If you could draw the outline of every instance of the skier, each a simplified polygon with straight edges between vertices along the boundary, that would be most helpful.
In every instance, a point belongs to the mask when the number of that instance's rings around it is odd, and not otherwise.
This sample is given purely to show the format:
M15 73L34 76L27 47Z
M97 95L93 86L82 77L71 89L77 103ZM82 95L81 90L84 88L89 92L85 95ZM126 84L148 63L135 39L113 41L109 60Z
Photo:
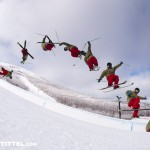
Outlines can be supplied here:
M79 49L75 46L65 42L62 42L58 45L60 46L64 45L67 47L64 47L64 51L70 51L71 52L71 56L74 57L80 57L78 58L82 59L82 53L83 55L84 51L77 50Z
M46 34L42 41L42 44L41 45L44 51L51 51L53 47L55 47L54 43L53 43L47 35ZM49 41L47 43L46 41L46 37Z
M144 97L138 96L138 94L140 91L140 89L139 88L135 88L135 90L134 91L128 90L126 92L127 98L128 106L133 108L134 109L139 109L140 107L140 103L139 105L140 101L141 100L145 100L148 98ZM138 114L138 110L134 110L133 114L133 118L139 118Z
M120 88L119 87L118 85L119 81L119 76L117 75L115 75L116 68L117 69L124 63L122 62L121 62L117 65L113 67L112 68L112 63L108 62L107 65L107 69L103 71L99 79L98 80L99 83L105 75L106 76L108 83L108 87L113 85L114 82L114 89Z
M88 42L88 51L87 52L83 52L81 53L85 56L84 59L85 63L89 66L90 71L99 70L98 66L98 62L95 56L93 56L91 49L91 44L88 40L87 44Z
M10 78L11 80L12 78L12 74L13 70L11 71L9 71L5 69L2 67L2 72L1 70L0 75L3 75L3 78L5 76Z
M22 52L23 55L21 63L23 63L24 64L27 59L29 54L27 49L25 48L23 48L21 52Z
M146 132L150 132L150 119L146 126Z
M18 41L17 43L22 49L22 51L21 51L23 55L22 59L24 60L22 61L20 62L24 64L27 59L28 55L33 59L35 58L30 54L26 48L26 40L25 40L24 44L24 48Z

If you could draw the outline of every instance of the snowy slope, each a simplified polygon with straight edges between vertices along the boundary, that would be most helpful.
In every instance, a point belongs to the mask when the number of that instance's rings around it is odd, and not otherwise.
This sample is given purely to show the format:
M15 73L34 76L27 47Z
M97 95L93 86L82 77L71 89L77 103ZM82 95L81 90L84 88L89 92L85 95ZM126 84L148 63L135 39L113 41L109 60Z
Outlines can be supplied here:
M56 101L63 104L77 108L91 112L97 113L98 114L105 115L113 117L118 117L118 103L113 100L109 101L90 97L70 90L55 84L50 83L50 82L42 77L40 77L36 75L31 72L17 66L1 62L0 65L3 66L9 70L14 70L13 75L13 79L11 80L8 78L4 78L0 77L2 79L7 81L12 84L22 88L35 94L40 95L47 97L49 97L47 96L53 97L53 101ZM139 116L145 116L145 115L149 116L150 112L150 111L141 111ZM124 118L131 118L131 116L130 112L124 112L122 116ZM144 105L143 101L141 104L142 109L143 108L150 108L149 104ZM127 105L126 103L122 103L121 105L123 109L128 109Z
M114 150L120 150L118 149L127 150L125 149L132 150L149 150L149 139L150 135L145 132L145 125L147 122L146 120L142 120L142 122L138 120L129 121L116 119L95 114L73 108L57 103L51 98L46 97L43 95L38 96L38 93L35 93L21 89L5 81L0 80L0 130L0 136L1 142L13 142L11 141L27 143L33 142L37 144L36 146L26 147L22 147L20 149L41 150L41 149L48 150L50 149L55 150L100 150L98 149L107 150L109 149ZM20 148L19 146L13 146L9 147L4 148L19 150ZM131 132L131 124L134 123L133 130L137 132Z
M15 72L13 80L8 81L9 79L4 80L0 79L0 142L0 149L13 149L18 150L21 148L18 146L2 146L2 142L11 142L36 143L36 145L28 147L22 145L21 149L31 149L42 150L40 149L49 150L49 149L56 150L100 150L98 149L106 150L111 148L111 150L121 149L124 150L128 149L129 150L149 150L149 140L150 134L145 132L145 127L148 121L147 119L122 120L115 118L108 117L73 108L56 102L54 98L47 96L44 92L40 90L30 82L26 76L35 76L35 75L21 68L13 66L8 66L8 63L6 67L13 67ZM21 73L20 77L18 74ZM74 94L70 94L71 96Z

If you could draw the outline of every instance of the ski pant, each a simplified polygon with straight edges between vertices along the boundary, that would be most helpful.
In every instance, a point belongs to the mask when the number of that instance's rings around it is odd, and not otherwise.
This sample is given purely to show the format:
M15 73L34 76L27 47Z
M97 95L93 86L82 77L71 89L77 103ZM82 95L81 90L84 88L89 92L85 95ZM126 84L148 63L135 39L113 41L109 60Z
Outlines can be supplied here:
M42 46L43 50L48 51L48 50L51 51L54 46L54 44L52 43L43 43Z
M96 68L98 66L98 62L96 58L93 56L91 56L87 61L87 65L88 65L90 70L93 70L95 65ZM93 67L93 65L94 65L94 66Z
M27 55L23 55L22 59L24 60L22 61L26 61L27 60L28 54Z
M78 57L80 54L80 52L77 47L74 47L70 49L71 55L73 57Z
M115 82L113 83L117 85L115 86L114 87L114 88L118 88L118 84L117 86L118 82L119 82L119 77L118 76L114 74L110 74L107 78L108 84L108 86L112 86L113 82Z
M8 74L8 71L6 70L2 67L2 72L0 72L0 75L3 75L4 76Z
M140 98L133 98L129 101L128 106L133 108L134 109L139 109L140 107L140 103L139 105L140 101ZM134 110L133 113L133 117L138 117L138 110Z

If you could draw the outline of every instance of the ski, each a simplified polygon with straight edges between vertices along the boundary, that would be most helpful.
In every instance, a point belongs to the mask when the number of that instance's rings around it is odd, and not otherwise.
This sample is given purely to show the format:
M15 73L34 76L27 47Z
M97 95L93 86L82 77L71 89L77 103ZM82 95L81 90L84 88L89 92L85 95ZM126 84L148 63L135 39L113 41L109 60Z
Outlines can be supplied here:
M124 81L124 82L110 86L105 87L98 90L102 90L113 87L119 85L117 86L124 84L126 84L127 81Z
M26 49L26 41L25 39L24 45L24 49Z
M34 58L29 52L28 54L33 60Z
M113 89L106 91L102 91L105 93L109 92L120 89L128 87L133 85L135 83L131 83L131 84L121 87L114 89ZM118 85L119 85L119 84L118 83Z
M18 41L17 43L23 50L24 48Z
M88 71L99 71L100 67L96 67L96 69L90 70Z
M61 44L59 43L55 43L51 42L54 44ZM44 43L42 42L36 42L39 43ZM48 43L47 41L46 43Z

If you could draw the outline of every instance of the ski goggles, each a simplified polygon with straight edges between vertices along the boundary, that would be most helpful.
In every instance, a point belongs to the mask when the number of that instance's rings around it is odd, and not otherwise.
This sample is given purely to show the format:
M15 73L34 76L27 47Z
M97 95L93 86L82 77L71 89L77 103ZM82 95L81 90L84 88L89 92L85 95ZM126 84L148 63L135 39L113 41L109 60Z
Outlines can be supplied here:
M139 93L139 90L135 90L136 93Z

